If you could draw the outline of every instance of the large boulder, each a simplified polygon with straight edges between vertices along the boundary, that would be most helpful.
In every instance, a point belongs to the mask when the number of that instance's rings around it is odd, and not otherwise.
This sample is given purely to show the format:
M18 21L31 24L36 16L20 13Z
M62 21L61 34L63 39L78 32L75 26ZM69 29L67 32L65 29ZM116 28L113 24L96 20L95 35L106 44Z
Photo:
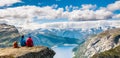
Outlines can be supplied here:
M18 31L15 26L4 24L0 24L0 47L7 47L11 46L14 41L18 41L20 36L19 32Z
M93 56L95 54L99 54L97 53L103 52L107 50L109 50L116 47L120 45L120 39L119 41L120 37L120 28L115 28L117 29L113 29L107 30L91 38L87 40L84 44L80 45L79 49L77 50L75 58L89 58Z
M25 47L15 48L9 47L11 48L0 48L0 58L53 58L53 57L55 54L56 53L52 50L46 47L42 46L37 46L39 47Z

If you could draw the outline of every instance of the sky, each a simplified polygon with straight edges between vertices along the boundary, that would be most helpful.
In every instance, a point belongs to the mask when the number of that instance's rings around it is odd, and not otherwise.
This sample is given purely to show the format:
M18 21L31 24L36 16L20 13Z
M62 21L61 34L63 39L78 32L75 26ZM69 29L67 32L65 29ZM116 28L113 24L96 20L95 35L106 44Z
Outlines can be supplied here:
M65 8L67 6L72 6L70 5L74 6L81 7L82 4L88 4L97 5L98 7L102 7L100 6L104 7L108 6L107 5L115 2L117 0L33 0L35 1L29 0L20 0L24 3L16 3L11 6L14 7L19 6L30 5L34 5L39 7L50 6L54 5L58 5L58 7Z
M120 18L120 0L0 0L0 21L1 23L5 23L18 26L22 26L26 27L28 25L33 25L37 27L41 24L55 23L70 22L76 22L87 21L91 21L108 20L119 20Z

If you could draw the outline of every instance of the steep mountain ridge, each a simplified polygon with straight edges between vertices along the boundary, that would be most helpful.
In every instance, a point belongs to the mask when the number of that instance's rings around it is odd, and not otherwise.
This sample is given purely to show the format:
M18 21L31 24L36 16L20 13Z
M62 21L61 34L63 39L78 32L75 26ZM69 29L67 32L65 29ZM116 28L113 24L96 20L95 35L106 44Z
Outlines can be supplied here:
M0 24L0 47L6 47L11 46L14 41L18 41L20 36L19 32L18 31L15 26L4 24Z
M99 34L98 35L87 40L84 44L80 45L79 49L77 51L75 58L89 58L93 56L94 54L102 52L116 47L119 45L120 45L120 40L119 42L120 34L120 28L115 28L117 29L113 29L107 30Z

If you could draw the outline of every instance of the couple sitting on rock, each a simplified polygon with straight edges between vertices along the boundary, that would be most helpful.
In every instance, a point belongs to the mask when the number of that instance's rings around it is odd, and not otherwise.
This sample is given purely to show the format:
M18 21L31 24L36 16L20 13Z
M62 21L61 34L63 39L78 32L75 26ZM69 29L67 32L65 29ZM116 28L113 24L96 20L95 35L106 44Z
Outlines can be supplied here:
M20 40L20 43L21 47L27 46L28 47L33 47L33 41L31 37L29 36L27 40L25 40L24 35L23 35ZM14 48L19 48L19 47L16 41L15 41L13 45Z

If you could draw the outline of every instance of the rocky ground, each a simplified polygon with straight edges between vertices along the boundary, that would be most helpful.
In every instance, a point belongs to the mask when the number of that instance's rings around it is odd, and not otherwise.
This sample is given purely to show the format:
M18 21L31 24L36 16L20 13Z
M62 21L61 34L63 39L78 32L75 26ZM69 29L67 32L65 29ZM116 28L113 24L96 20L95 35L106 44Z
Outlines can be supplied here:
M48 48L43 46L38 46L40 47L25 47L15 48L9 47L11 48L0 48L0 58L53 58L53 57L55 54L56 53L52 50Z

